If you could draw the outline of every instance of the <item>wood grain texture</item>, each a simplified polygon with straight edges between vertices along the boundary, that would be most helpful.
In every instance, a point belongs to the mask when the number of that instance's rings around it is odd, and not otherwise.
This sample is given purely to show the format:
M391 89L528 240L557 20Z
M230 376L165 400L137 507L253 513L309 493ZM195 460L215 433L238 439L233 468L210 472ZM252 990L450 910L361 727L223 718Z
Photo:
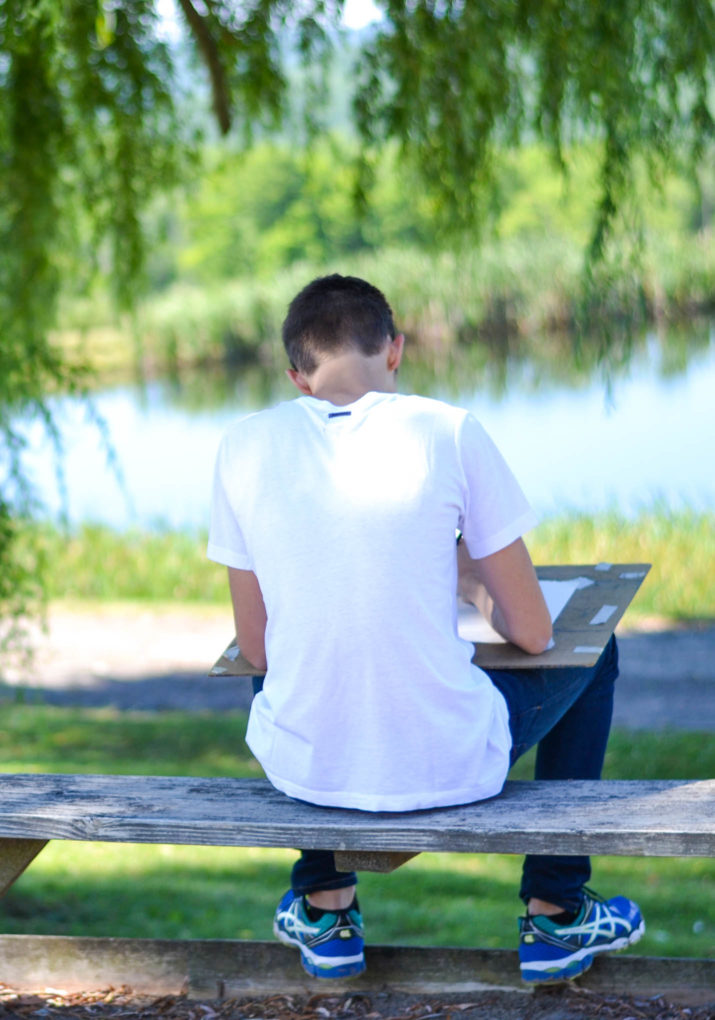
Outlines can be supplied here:
M336 850L333 855L337 871L366 871L380 873L389 873L397 869L418 855L412 852L381 852L350 850Z
M0 775L0 838L278 847L410 852L435 851L570 854L610 854L630 856L715 856L715 781L600 781L508 782L500 797L464 806L406 813L374 813L312 806L290 800L264 780L256 779L82 775Z

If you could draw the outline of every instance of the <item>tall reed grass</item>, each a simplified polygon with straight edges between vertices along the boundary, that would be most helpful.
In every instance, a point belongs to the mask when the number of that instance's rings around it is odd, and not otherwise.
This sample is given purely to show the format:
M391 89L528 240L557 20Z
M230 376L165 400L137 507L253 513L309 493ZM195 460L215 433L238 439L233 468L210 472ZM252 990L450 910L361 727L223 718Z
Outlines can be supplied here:
M715 514L688 510L676 511L646 508L632 520L614 512L595 515L573 514L544 521L526 539L536 563L650 562L654 566L629 611L629 619L652 615L676 619L715 617ZM206 535L199 532L161 530L117 532L103 526L86 524L67 534L50 525L41 526L35 536L43 545L49 572L49 597L67 600L141 600L225 604L228 596L225 570L205 558Z
M478 338L515 336L556 329L580 336L583 344L605 345L601 331L619 326L628 329L661 318L671 318L715 308L715 248L705 236L651 237L639 256L606 261L584 272L582 249L574 242L556 238L495 242L479 249L430 252L409 248L345 256L327 265L297 263L267 279L242 278L205 287L181 282L143 302L133 323L90 321L87 308L78 309L76 322L67 309L60 341L101 368L131 366L136 353L146 371L207 362L274 362L279 355L281 323L291 297L314 276L336 271L362 276L376 283L388 295L399 323L417 346L427 351L450 349ZM94 315L110 318L111 312L94 303Z
M629 519L614 511L597 515L574 514L543 521L527 539L534 562L544 563L645 562L653 565L629 612L629 616L656 615L676 619L699 619L715 617L715 513L689 510L648 509Z

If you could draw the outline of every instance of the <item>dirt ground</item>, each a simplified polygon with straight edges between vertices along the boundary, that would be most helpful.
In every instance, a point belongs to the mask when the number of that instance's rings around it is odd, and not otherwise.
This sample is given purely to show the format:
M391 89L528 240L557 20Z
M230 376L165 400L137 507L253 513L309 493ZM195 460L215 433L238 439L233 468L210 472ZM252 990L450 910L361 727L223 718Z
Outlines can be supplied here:
M249 681L241 678L207 678L207 671L228 643L232 631L228 611L213 608L198 610L107 606L92 612L73 610L60 606L51 609L48 634L37 634L37 656L33 667L7 671L0 685L0 698L16 698L18 687L46 703L154 711L204 709L223 711L247 707L251 697ZM617 688L614 725L623 727L651 729L672 728L715 731L715 620L681 627L652 619L635 630L618 630L621 670Z
M59 992L17 993L0 984L0 1020L128 1020L290 1020L713 1020L713 1005L692 1008L669 1002L662 998L642 999L608 997L574 987L540 990L530 995L498 991L478 994L429 998L387 992L335 996L319 994L308 997L279 995L261 999L189 1000L182 997L153 998L133 995L130 989L107 990L68 995Z

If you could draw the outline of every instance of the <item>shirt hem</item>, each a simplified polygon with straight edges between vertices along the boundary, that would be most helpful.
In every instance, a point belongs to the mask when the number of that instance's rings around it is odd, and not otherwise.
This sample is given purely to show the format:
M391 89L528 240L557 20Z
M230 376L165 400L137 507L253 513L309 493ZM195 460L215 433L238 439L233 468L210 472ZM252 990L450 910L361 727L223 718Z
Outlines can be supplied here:
M478 559L488 556L505 548L532 528L538 523L538 516L530 509L488 539L482 540L476 548L470 543L468 533L464 531L464 539L467 545L468 552L473 559Z
M359 810L370 812L402 812L463 805L492 798L502 791L509 766L507 755L503 776L499 782L476 788L447 791L435 796L435 792L388 796L383 795L375 797L357 795L346 792L330 792L309 790L277 777L264 768L265 774L274 787L288 796L317 806Z
M247 570L253 570L253 566L249 557L235 552L213 543L209 543L207 547L207 558L213 561L232 568Z

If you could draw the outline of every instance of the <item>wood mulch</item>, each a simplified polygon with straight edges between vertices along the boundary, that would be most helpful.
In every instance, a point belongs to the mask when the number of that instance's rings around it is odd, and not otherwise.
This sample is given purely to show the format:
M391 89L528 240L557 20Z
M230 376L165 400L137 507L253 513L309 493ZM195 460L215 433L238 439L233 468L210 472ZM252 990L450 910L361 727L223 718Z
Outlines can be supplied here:
M195 1000L180 996L153 997L137 995L127 988L71 993L50 989L34 992L20 992L0 983L0 1020L149 1020L155 1018L162 1020L715 1020L715 1002L705 1006L676 1005L660 997L646 999L604 996L582 988L569 986L553 989L539 989L530 995L498 991L452 996L427 997L387 992L343 995L317 994L310 996L278 995L256 998L232 998L220 1000Z

